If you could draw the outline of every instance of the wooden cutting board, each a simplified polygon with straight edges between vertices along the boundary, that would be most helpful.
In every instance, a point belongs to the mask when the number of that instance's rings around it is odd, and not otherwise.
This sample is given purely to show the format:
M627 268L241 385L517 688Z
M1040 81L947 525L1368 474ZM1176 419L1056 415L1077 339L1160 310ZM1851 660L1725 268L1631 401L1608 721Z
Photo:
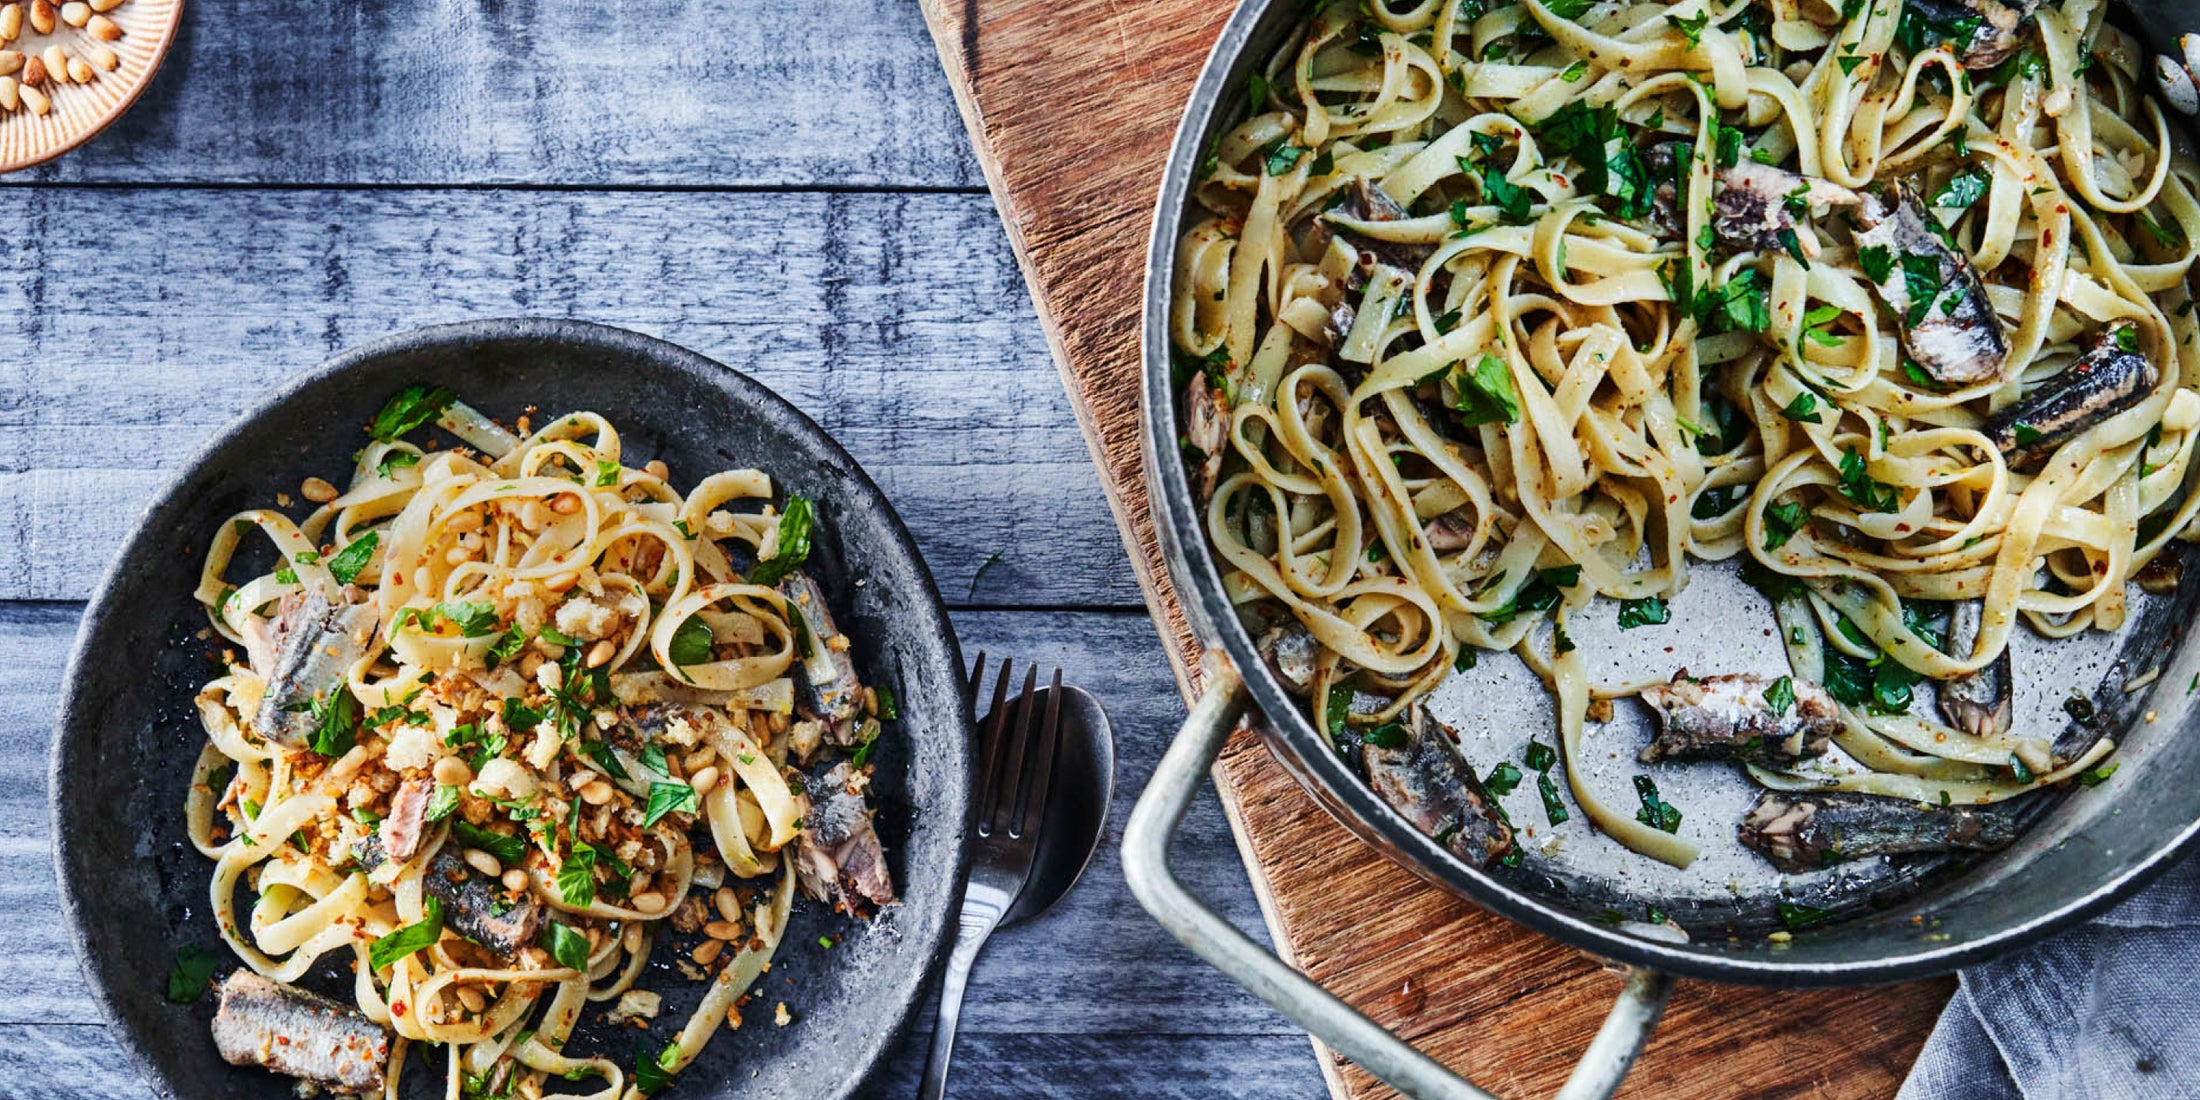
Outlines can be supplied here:
M1199 653L1165 572L1153 530L1138 446L1140 297L1152 205L1180 111L1231 6L1216 0L920 0L1143 587L1187 698L1194 692ZM1484 1087L1507 1097L1547 1096L1558 1087L1602 1019L1620 983L1603 964L1424 884L1353 838L1316 806L1251 733L1239 732L1214 774L1274 939L1286 958L1363 1011ZM1942 980L1856 990L1782 992L1681 982L1660 1029L1622 1093L1641 1097L1891 1097L1954 986ZM1395 1095L1361 1071L1318 1048L1333 1094L1350 1100Z

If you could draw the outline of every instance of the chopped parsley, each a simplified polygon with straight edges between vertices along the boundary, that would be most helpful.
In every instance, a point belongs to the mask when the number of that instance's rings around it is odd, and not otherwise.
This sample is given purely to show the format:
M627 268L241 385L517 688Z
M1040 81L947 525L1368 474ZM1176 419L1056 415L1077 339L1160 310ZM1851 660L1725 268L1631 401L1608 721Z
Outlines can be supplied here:
M1767 551L1775 550L1787 543L1803 526L1807 518L1805 508L1800 502L1785 502L1774 504L1766 508L1764 515L1765 536L1762 544Z
M714 637L709 625L698 616L691 616L681 621L675 630L667 648L669 658L674 665L683 667L705 663L711 660ZM797 610L790 608L797 615L802 614Z
M385 969L403 958L432 945L440 939L443 928L443 914L442 901L432 896L424 898L424 915L421 921L401 928L375 940L369 947L370 963L373 970Z
M1832 918L1833 913L1828 909L1781 900L1776 905L1776 912L1783 925L1792 930L1798 930L1822 923Z
M1485 353L1470 367L1463 362L1457 365L1452 378L1454 389L1452 405L1462 423L1469 426L1494 423L1518 423L1520 407L1508 364L1497 356Z
M1808 391L1802 391L1781 410L1781 415L1792 421L1820 425L1823 421L1819 413L1818 402L1814 394Z
M1639 822L1668 833L1676 833L1683 816L1680 810L1662 799L1653 780L1649 776L1637 775L1633 780L1641 805L1636 816Z
M757 563L748 577L749 583L767 586L774 585L787 574L805 562L809 554L814 523L813 503L806 497L790 493L786 509L777 523L776 554Z
M1775 715L1785 715L1796 703L1792 680L1789 676L1782 676L1773 682L1762 694L1767 705Z
M1670 621L1670 613L1666 601L1660 597L1652 596L1636 599L1623 600L1618 614L1618 627L1624 630L1645 626L1666 624Z
M393 442L401 436L432 421L457 399L451 390L439 386L431 388L416 385L406 388L390 398L378 412L369 426L370 437L379 442Z
M168 976L166 995L170 1002L178 1004L191 1004L201 999L207 992L212 974L218 963L218 956L212 951L197 945L185 945L176 951L174 963Z
M674 782L651 782L643 827L649 828L668 815L675 812L695 813L699 807L699 797L694 787L686 783Z
M339 584L351 585L367 565L379 544L379 533L371 531L346 545L343 549L328 560L327 565L332 575Z
M562 966L575 970L586 971L589 951L589 941L585 934L563 922L551 921L544 924L539 943Z
M1484 786L1492 794L1501 797L1513 793L1524 776L1522 771L1510 761L1501 761L1484 780Z
M1691 18L1668 15L1664 16L1665 21L1685 37L1689 47L1693 49L1699 46L1702 34L1710 22L1710 17L1707 13Z

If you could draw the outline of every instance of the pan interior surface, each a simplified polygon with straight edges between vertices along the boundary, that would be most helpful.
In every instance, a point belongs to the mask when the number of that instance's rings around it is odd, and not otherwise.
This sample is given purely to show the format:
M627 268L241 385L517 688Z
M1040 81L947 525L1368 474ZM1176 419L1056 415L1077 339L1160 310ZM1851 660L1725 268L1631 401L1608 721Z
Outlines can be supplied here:
M81 962L124 1048L159 1094L182 1097L290 1097L291 1079L222 1063L209 1036L213 997L185 1006L167 1002L167 978L179 947L211 948L221 960L216 977L239 965L218 937L207 903L211 862L187 842L183 787L205 738L191 700L220 657L192 595L201 554L215 526L241 508L263 505L308 477L348 470L365 423L390 394L408 385L447 385L469 404L508 423L523 412L597 411L619 429L630 463L662 458L682 486L721 469L755 467L816 502L819 522L809 562L867 679L896 688L902 715L877 745L878 824L901 900L867 925L799 900L778 954L748 1009L757 1026L720 1030L669 1095L831 1097L850 1094L895 1041L944 945L963 861L970 764L960 656L931 578L879 490L821 428L755 381L678 347L620 330L559 321L490 321L419 330L350 352L300 379L213 440L143 515L85 616L69 672L52 766L57 867ZM665 929L637 986L663 994L665 1004L648 1034L660 1044L680 1026L708 983L689 980L671 960L694 944ZM605 1005L590 1005L568 1048L632 1065L640 1031L603 1022ZM404 1097L444 1095L445 1055L412 1053L402 1071ZM350 951L337 951L300 983L351 1004ZM778 1002L794 1016L790 1026L770 1026Z
M2200 656L2185 642L2196 601L2191 585L2168 597L2131 591L2131 614L2120 630L2054 641L2020 629L2010 647L2016 682L2014 729L2054 738L2061 753L2110 737L2116 768L2099 782L2029 796L2027 831L2000 853L1873 858L1802 875L1783 875L1737 842L1734 829L1761 789L1733 764L1636 763L1657 719L1639 700L1616 700L1610 721L1589 726L1581 776L1612 806L1636 805L1635 776L1651 775L1665 800L1684 811L1680 834L1703 848L1692 867L1680 871L1631 852L1584 825L1580 814L1553 831L1524 761L1531 740L1556 745L1555 705L1541 682L1510 653L1481 653L1478 668L1454 675L1427 698L1432 715L1456 731L1465 757L1482 774L1509 760L1527 776L1502 802L1525 842L1519 866L1481 869L1459 860L1388 807L1342 760L1265 663L1218 573L1182 452L1168 328L1176 242L1192 218L1191 190L1201 157L1242 113L1247 76L1297 29L1301 5L1248 3L1231 19L1192 97L1163 183L1149 259L1144 331L1146 452L1163 545L1196 631L1223 648L1248 681L1268 742L1309 791L1351 830L1423 877L1522 923L1604 956L1702 978L1776 985L1816 985L1895 980L1945 971L2031 940L2114 904L2193 845L2199 818L2200 749L2184 736L2200 686ZM1679 672L1787 674L1770 604L1727 563L1695 562L1667 625L1619 630L1617 601L1599 600L1569 628L1599 683L1659 681ZM1934 697L1921 686L1912 712L1931 713Z

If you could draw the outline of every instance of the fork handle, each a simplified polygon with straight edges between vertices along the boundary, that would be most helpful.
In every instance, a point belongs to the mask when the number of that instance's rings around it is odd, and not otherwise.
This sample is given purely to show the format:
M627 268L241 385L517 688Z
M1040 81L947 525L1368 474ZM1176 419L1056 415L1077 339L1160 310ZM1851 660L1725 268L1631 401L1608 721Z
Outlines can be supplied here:
M921 1081L920 1100L942 1100L959 1022L959 1016L970 973L980 952L1004 914L1004 909L967 897L959 917L959 930L944 977L940 1003Z

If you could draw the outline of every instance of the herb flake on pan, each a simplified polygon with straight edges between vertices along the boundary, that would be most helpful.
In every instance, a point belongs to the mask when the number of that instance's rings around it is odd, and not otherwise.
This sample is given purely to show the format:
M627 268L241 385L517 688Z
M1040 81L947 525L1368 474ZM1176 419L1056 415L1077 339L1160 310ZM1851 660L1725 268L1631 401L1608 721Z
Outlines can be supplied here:
M1649 776L1637 775L1633 780L1641 805L1636 816L1637 820L1648 826L1670 833L1676 833L1684 815L1679 809L1662 799L1653 780Z
M1660 597L1653 596L1622 601L1618 614L1618 625L1620 629L1633 629L1638 627L1664 624L1670 622L1670 613L1666 601Z
M1501 797L1513 793L1524 776L1523 772L1510 761L1501 761L1484 780L1484 786L1493 795Z
M424 898L423 920L403 927L375 940L369 947L370 963L373 970L385 969L403 958L432 945L440 939L443 928L442 901L432 896Z
M1555 783L1548 771L1538 772L1537 786L1549 824L1555 826L1570 820L1570 812L1560 799Z
M393 442L403 435L432 421L457 399L450 389L439 386L431 388L416 385L407 388L392 396L377 413L369 427L369 435L378 442Z
M167 979L166 997L171 1003L188 1004L197 1002L207 992L212 974L218 963L218 956L212 951L194 944L187 944L177 949L173 965Z
M808 498L797 494L790 494L786 507L777 524L774 556L758 562L748 578L749 583L766 586L773 585L807 560L810 549L814 520L813 504Z
M1791 930L1798 930L1826 922L1835 915L1828 909L1782 900L1776 903L1776 912L1782 924Z
M665 1045L662 1049L652 1052L649 1048L650 1041L645 1037L637 1037L634 1086L643 1095L652 1095L669 1087L673 1082L672 1067L678 1064L679 1048L676 1042Z

